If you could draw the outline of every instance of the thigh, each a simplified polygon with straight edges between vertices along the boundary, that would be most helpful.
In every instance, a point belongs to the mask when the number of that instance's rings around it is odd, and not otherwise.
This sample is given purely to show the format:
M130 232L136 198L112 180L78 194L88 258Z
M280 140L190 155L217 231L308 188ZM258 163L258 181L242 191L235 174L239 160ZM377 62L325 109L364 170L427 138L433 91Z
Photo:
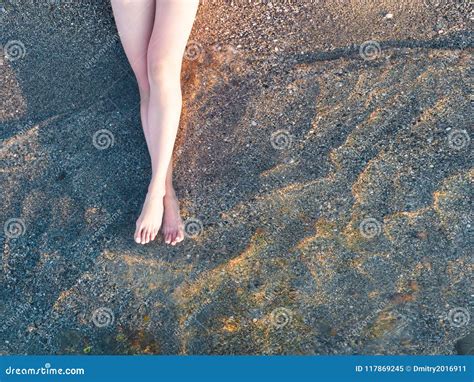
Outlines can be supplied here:
M124 50L138 80L146 80L147 66L147 50L153 29L155 14L155 6L156 0L111 0L111 3L116 24ZM138 78L144 76L146 78Z
M178 66L176 69L180 68L189 35L191 32L193 24L199 4L199 0L156 0L156 4L155 17L152 35L150 39L148 50L148 65L162 61L174 61Z

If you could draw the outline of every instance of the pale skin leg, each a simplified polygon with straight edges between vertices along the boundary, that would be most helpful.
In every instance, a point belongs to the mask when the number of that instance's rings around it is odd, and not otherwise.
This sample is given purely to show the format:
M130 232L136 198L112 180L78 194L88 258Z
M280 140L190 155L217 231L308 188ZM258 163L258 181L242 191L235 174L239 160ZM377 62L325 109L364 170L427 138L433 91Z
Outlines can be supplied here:
M181 64L188 37L191 31L199 0L112 0L114 15L124 48L138 82L141 100L141 117L152 165L152 176L141 214L136 223L135 241L144 244L154 240L160 228L166 243L174 245L184 239L183 226L179 213L179 206L172 183L172 154L181 112L182 105L180 79Z

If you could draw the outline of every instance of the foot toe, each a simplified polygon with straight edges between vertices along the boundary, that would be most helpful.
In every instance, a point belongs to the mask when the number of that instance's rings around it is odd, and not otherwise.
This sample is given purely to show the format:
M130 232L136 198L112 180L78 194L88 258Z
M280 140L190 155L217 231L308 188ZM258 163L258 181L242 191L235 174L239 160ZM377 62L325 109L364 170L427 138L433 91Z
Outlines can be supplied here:
M147 231L146 228L143 228L141 232L141 244L146 244L146 235Z
M181 231L179 231L176 239L177 242L180 242L184 240L184 233Z
M171 240L171 245L173 245L173 247L176 243L177 233L175 232L173 232L171 236L170 242Z
M134 237L134 241L138 243L139 239L139 229L140 227L137 221L136 226L136 227L133 237Z
M134 239L136 243L140 244L141 242L141 230L142 230L141 226L137 226L136 230L134 234Z

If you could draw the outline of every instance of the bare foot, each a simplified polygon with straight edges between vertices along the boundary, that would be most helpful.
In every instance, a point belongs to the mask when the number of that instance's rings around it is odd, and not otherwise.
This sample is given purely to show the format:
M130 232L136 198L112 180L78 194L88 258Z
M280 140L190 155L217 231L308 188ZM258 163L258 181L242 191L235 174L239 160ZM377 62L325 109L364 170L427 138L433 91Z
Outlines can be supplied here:
M180 242L184 239L184 227L179 211L179 203L176 196L173 191L172 193L168 193L163 197L164 211L162 230L163 237L165 241L165 243L173 245L173 246Z
M160 228L162 222L164 205L163 207L163 195L148 192L143 205L141 213L136 223L136 230L134 236L135 241L138 243L145 244L154 240Z

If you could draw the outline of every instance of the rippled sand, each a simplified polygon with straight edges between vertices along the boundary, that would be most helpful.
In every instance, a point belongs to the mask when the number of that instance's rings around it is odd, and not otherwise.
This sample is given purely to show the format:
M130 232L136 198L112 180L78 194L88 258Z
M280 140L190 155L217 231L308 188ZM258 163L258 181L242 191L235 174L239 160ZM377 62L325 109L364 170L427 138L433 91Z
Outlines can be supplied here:
M361 1L258 5L231 5L209 1L202 3L191 39L194 54L184 61L182 78L185 103L175 153L177 190L184 219L198 226L198 234L172 249L159 242L142 247L133 243L133 228L147 184L150 168L137 113L138 94L116 36L109 8L102 6L19 10L11 6L2 16L7 22L9 39L18 35L28 49L25 58L0 66L2 85L1 131L2 223L19 218L21 235L13 238L11 232L2 236L2 315L7 318L0 329L1 353L188 354L447 354L472 352L470 276L472 272L472 133L470 73L472 54L467 8L413 6L407 1L385 1L379 6ZM49 17L67 36L55 42L32 37L47 33L38 21ZM102 128L112 133L113 145L102 151L93 146L93 135ZM375 56L361 56L359 47L366 41L377 42ZM32 16L21 30L20 13ZM42 66L41 76L32 76Z

